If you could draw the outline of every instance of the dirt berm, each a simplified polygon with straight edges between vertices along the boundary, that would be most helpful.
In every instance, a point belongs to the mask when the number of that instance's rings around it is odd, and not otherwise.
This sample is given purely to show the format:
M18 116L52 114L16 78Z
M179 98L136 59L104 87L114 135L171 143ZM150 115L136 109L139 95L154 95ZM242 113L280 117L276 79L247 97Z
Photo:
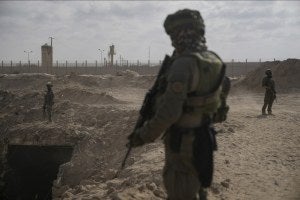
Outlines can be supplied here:
M300 85L300 59L288 59L283 61L278 61L266 62L262 63L260 67L255 70L250 72L243 78L235 83L234 84L235 89L247 90L252 91L259 92L263 92L264 90L262 87L262 80L265 75L266 69L271 69L273 74L273 78L275 82L277 92L288 92L299 91Z

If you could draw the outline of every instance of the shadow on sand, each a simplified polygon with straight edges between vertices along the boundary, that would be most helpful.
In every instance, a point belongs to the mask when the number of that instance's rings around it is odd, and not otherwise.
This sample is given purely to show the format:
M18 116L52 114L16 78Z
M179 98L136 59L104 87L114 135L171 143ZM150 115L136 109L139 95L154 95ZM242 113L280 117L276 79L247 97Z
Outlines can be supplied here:
M269 116L267 115L263 115L261 114L257 116L258 119L267 118Z

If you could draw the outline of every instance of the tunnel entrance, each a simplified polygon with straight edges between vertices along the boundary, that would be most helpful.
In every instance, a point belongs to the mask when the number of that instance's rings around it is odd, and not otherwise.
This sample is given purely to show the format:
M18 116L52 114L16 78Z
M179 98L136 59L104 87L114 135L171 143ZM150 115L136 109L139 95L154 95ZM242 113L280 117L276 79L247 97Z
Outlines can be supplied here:
M4 195L5 199L14 200L27 200L31 199L42 200L52 200L52 186L53 182L57 177L58 170L60 165L69 161L70 161L72 154L73 150L73 146L40 146L18 145L9 145L7 155L8 169L4 178L5 184L5 193Z

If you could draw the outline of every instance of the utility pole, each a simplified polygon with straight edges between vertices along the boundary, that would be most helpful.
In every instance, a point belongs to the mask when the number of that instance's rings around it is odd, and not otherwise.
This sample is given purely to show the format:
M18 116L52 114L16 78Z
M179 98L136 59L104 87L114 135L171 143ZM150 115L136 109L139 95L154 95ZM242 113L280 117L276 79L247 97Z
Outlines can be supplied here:
M150 68L150 47L149 45L148 54L148 64Z
M29 56L29 54L33 52L34 51L28 50L23 52L27 53L28 63L30 61Z
M247 60L246 58L245 68L246 74L247 72Z
M54 38L54 37L51 36L49 37L51 41L51 56L50 54L51 58L50 58L51 60L50 63L51 61L50 65L52 68L53 64L53 42L52 42Z
M233 69L234 59L232 59L232 67L231 72L232 70L231 75L233 78Z
M50 36L49 39L50 37L51 43L51 48L52 46L52 40L56 38Z

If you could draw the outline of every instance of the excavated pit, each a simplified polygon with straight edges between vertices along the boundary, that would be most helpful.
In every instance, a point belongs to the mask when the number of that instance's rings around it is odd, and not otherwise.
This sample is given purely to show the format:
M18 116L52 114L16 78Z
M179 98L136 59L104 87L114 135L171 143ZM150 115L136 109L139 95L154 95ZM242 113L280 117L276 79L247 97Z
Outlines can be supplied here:
M23 199L27 199L48 200L52 199L52 188L53 182L57 177L58 171L60 165L67 162L71 159L73 151L73 146L42 146L20 145L8 145L8 151L6 156L8 169L5 178L5 198L10 200Z

